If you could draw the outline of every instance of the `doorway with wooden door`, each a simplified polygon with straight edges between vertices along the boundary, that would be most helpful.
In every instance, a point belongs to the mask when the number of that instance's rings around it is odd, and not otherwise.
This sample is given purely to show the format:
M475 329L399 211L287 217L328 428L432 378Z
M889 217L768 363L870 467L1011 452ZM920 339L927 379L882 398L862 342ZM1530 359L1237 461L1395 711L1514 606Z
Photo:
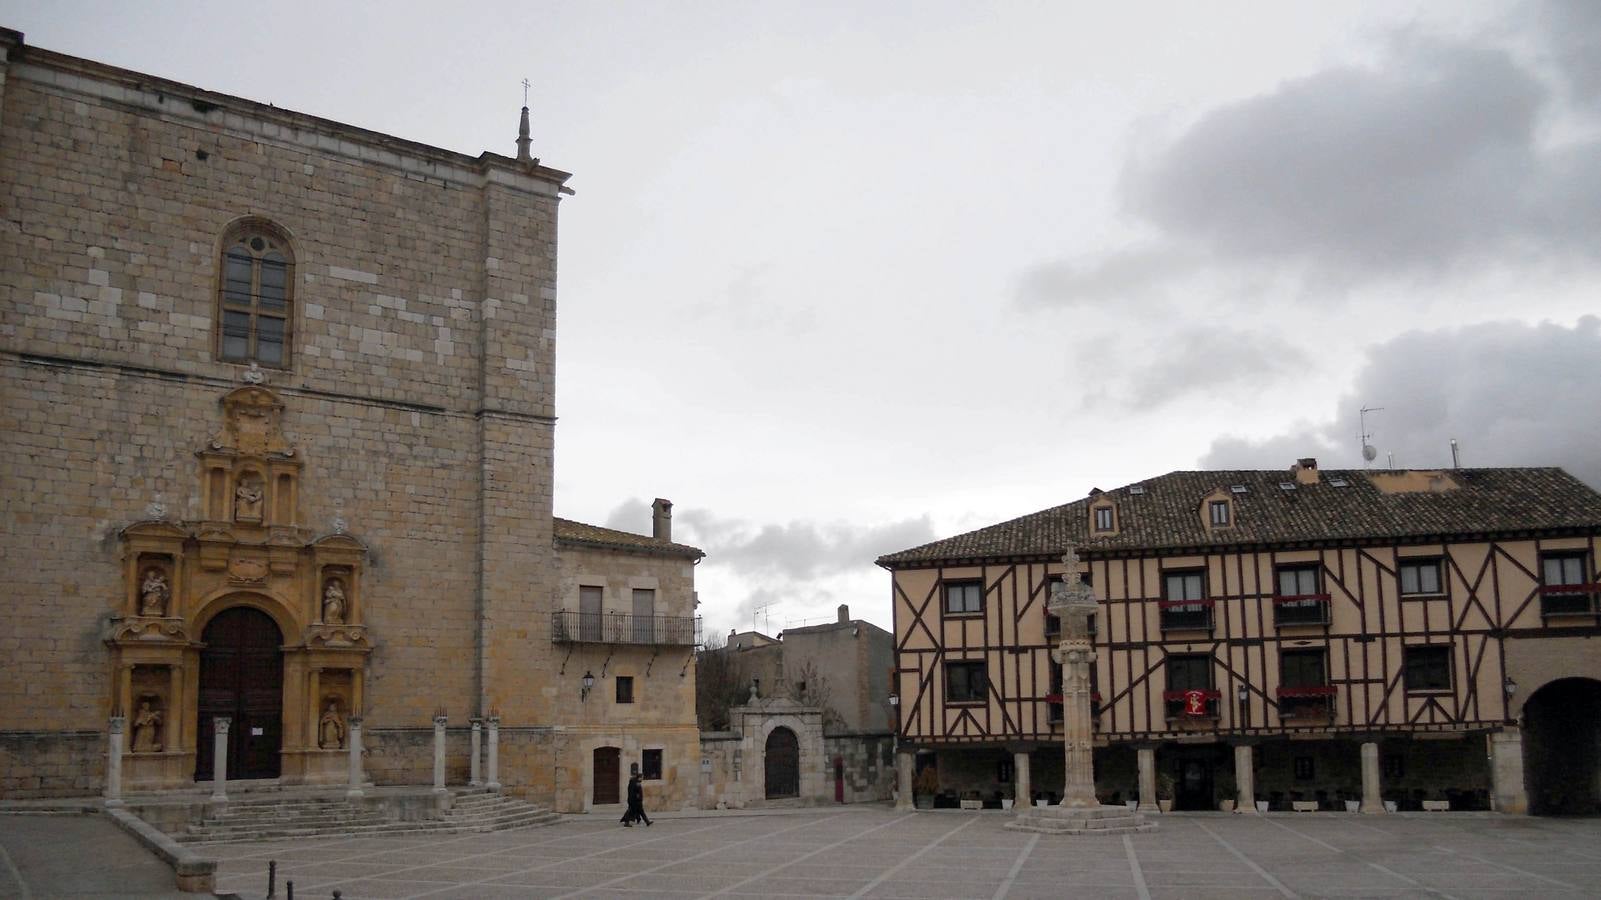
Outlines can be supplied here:
M283 682L282 634L272 618L256 608L240 606L225 610L207 623L201 639L195 781L211 781L214 773L214 720L222 716L231 720L226 746L226 774L229 779L254 779L277 778L281 773Z
M592 805L611 805L620 803L620 747L597 747L593 752L593 786Z
M766 740L764 757L765 799L795 798L799 796L799 755L798 738L792 729L780 726L773 729Z

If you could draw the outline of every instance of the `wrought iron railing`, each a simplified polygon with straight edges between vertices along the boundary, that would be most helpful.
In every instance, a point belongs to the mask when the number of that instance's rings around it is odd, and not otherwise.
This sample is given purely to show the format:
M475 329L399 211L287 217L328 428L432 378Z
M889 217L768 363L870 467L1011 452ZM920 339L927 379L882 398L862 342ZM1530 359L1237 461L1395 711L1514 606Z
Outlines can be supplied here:
M1163 600L1158 602L1160 617L1160 628L1164 631L1210 631L1213 627L1213 612L1214 602L1211 598L1197 600Z
M700 618L687 616L638 615L611 612L591 613L564 610L552 613L552 640L557 643L589 643L688 646L699 643Z
M1601 584L1568 584L1564 585L1546 585L1539 588L1542 616L1591 615L1598 613L1597 601L1601 596Z
M1273 599L1275 625L1280 627L1290 625L1324 625L1329 623L1330 594L1308 594L1306 595L1277 595Z

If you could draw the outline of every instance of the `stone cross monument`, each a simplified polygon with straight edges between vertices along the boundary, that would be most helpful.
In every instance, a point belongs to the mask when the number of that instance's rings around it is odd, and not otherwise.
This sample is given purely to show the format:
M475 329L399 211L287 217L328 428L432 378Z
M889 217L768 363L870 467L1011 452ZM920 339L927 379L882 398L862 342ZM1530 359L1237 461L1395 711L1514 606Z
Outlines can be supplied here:
M1091 698L1091 667L1096 659L1087 623L1098 607L1091 588L1082 581L1076 549L1070 544L1063 557L1064 574L1048 601L1047 610L1062 621L1060 644L1052 653L1053 662L1062 666L1065 767L1065 782L1060 806L1026 809L1006 828L1064 834L1113 834L1154 830L1155 824L1146 822L1143 816L1124 807L1101 806L1095 794L1093 758L1094 734Z

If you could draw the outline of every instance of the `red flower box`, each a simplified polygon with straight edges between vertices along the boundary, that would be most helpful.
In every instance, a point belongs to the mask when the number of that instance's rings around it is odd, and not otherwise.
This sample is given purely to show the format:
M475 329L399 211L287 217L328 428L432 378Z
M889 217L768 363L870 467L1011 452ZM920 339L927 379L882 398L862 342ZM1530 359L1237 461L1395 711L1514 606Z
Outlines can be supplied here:
M1054 693L1045 695L1045 702L1053 704L1062 704L1064 699L1062 693Z

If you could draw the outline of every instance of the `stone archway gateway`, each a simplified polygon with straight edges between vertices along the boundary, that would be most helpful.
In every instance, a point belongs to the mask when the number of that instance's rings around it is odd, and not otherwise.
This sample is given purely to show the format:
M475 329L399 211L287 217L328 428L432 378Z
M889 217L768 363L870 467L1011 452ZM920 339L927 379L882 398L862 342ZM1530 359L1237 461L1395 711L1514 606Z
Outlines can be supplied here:
M1530 812L1537 815L1573 815L1601 813L1601 682L1587 678L1565 678L1546 684L1530 696L1524 707L1524 773Z
M766 740L764 758L765 793L766 800L799 797L799 743L796 734L788 728L780 726L773 728Z
M196 781L212 779L214 769L212 721L218 716L232 719L227 742L227 771L229 779L276 778L281 774L283 685L282 634L270 616L252 607L239 606L221 612L204 627L200 656L197 727L198 732Z

